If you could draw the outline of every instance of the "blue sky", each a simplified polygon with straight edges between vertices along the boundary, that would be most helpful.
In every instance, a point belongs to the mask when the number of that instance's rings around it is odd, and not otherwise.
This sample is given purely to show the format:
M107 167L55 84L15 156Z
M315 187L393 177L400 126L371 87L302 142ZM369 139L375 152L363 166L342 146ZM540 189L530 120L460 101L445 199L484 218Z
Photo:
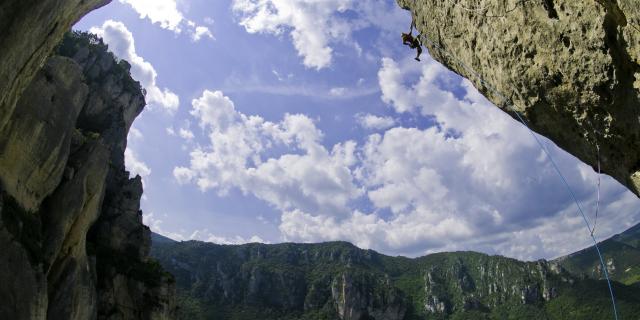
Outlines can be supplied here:
M589 238L581 217L545 155L525 128L492 105L467 82L431 59L426 51L421 63L413 60L414 52L402 46L399 35L409 27L410 15L397 7L394 1L315 0L116 0L85 17L74 28L99 33L118 57L132 62L132 75L146 88L148 105L131 129L126 156L128 170L143 177L145 192L142 203L146 223L155 231L178 240L194 239L222 243L344 240L388 254L415 256L438 251L473 250L525 259L553 258L589 245ZM602 175L602 200L596 235L603 238L622 231L640 221L640 200L610 178ZM543 138L590 217L595 213L597 173Z

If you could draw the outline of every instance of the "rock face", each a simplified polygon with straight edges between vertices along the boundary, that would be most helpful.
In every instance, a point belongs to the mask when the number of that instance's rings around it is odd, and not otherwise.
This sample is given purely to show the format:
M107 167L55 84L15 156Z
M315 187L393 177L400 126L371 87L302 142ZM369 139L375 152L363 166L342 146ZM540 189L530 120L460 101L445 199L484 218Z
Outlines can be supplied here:
M485 312L499 307L506 304L516 305L540 305L557 297L559 288L563 286L568 274L561 269L543 260L533 263L523 263L500 257L490 257L474 253L471 258L465 257L447 257L448 261L444 264L435 264L429 267L424 276L425 309L428 314L439 315L448 315L461 311L474 311Z
M597 168L599 147L602 171L610 175L637 195L640 194L640 3L636 0L607 0L585 1L563 0L396 0L401 7L410 10L426 47L434 58L455 72L470 79L479 90L500 108L515 117L512 105L535 131L549 138L562 148L593 167ZM482 83L475 73L486 80L488 84ZM498 93L487 86L495 87Z
M610 305L607 299L608 289L602 281L586 280L567 273L558 263L544 261L528 262L471 252L440 253L414 259L386 256L370 250L361 250L350 244L342 242L314 244L275 244L218 245L194 241L173 242L155 237L151 253L169 271L175 275L179 302L178 319L279 319L340 319L359 320L432 319L567 319L566 310L581 310L568 319L604 319L610 317ZM614 284L621 316L633 317L640 313L640 289Z
M143 93L138 83L131 79L126 61L117 62L100 39L86 34L69 34L24 91L6 123L0 130L0 272L0 319L171 319L175 312L172 278L149 258L150 232L142 223L139 207L142 188L140 177L130 179L124 168L124 154L128 129L145 104Z
M346 271L333 278L331 286L331 296L336 307L338 318L346 320L373 319L391 320L396 319L404 319L406 312L408 301L405 301L402 293L398 289L393 287L388 280L383 277L376 277L370 274Z
M62 38L63 34L69 30L73 24L88 12L106 4L111 0L5 0L0 3L0 43L3 47L0 51L0 129L4 126L10 118L16 103L36 73L41 68L49 54Z
M6 191L13 196L26 210L35 211L45 198L60 184L70 152L71 141L74 134L75 121L82 108L88 93L88 87L83 82L83 77L80 67L67 58L56 57L49 60L27 90L24 98L19 101L18 105L9 122L1 129L0 148L0 169L3 173L2 182Z

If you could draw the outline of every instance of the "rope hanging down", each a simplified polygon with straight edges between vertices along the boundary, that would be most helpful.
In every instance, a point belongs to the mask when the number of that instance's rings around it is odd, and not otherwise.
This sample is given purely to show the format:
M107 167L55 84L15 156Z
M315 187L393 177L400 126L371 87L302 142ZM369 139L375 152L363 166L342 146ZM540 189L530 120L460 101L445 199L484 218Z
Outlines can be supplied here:
M460 60L436 43L430 40L425 33L419 35L424 44L425 41L442 53L447 55L457 62L461 66L467 70L472 76L476 78L488 89L501 99L505 107L510 109L515 114L518 119L528 130L549 160L555 170L558 174L574 202L575 203L589 233L596 249L600 262L608 287L611 299L613 309L614 319L618 320L618 316L614 293L607 269L597 241L594 234L595 226L592 228L586 215L581 205L572 189L547 148L525 121L518 111L513 103L488 82L472 68ZM599 205L599 188L600 182L598 179L598 207ZM599 162L598 164L598 170L600 174ZM598 149L598 159L599 157L599 147Z
M596 227L598 216L600 200L600 191L601 179L600 174L601 176L600 157L599 146L596 140L597 161L598 176L597 183L597 197L595 215L593 222L593 225L591 231L591 235L593 238L596 228Z

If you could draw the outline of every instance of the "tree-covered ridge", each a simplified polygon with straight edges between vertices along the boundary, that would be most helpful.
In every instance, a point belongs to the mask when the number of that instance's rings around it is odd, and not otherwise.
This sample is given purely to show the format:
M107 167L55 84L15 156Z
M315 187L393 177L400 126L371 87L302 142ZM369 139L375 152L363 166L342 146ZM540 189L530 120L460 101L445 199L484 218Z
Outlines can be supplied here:
M612 279L628 285L638 285L640 282L640 223L633 227L600 243L599 245L603 255L609 274ZM595 279L602 279L601 265L596 252L595 248L592 246L555 260L572 273Z
M493 256L472 252L437 253L415 259L386 256L371 250L363 250L345 242L332 242L316 244L275 244L219 245L195 241L179 242L162 241L153 245L152 253L168 271L176 275L182 319L534 319L608 319L612 314L606 283L569 274L559 263L546 261L524 262L500 256ZM640 316L640 288L614 283L619 309L624 319Z

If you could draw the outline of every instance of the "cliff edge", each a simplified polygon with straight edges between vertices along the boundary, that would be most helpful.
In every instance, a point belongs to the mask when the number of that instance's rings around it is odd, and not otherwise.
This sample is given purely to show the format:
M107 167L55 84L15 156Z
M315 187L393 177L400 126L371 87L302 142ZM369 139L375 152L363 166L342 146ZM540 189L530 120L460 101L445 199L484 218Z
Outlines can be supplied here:
M515 118L512 106L520 113L533 130L553 140L557 145L597 169L599 149L602 170L640 196L640 3L636 0L607 0L585 1L561 0L396 0L401 7L410 11L426 48L434 58L455 72L471 80L478 89L496 105ZM480 77L496 89L492 89L480 81Z
M140 207L142 185L140 177L130 178L123 165L127 133L133 121L145 105L144 94L139 84L130 77L127 61L117 61L100 39L90 34L74 33L66 36L53 55L49 57L20 96L6 123L0 129L0 281L0 319L172 319L175 312L173 277L148 257L150 246L150 231L142 222Z

